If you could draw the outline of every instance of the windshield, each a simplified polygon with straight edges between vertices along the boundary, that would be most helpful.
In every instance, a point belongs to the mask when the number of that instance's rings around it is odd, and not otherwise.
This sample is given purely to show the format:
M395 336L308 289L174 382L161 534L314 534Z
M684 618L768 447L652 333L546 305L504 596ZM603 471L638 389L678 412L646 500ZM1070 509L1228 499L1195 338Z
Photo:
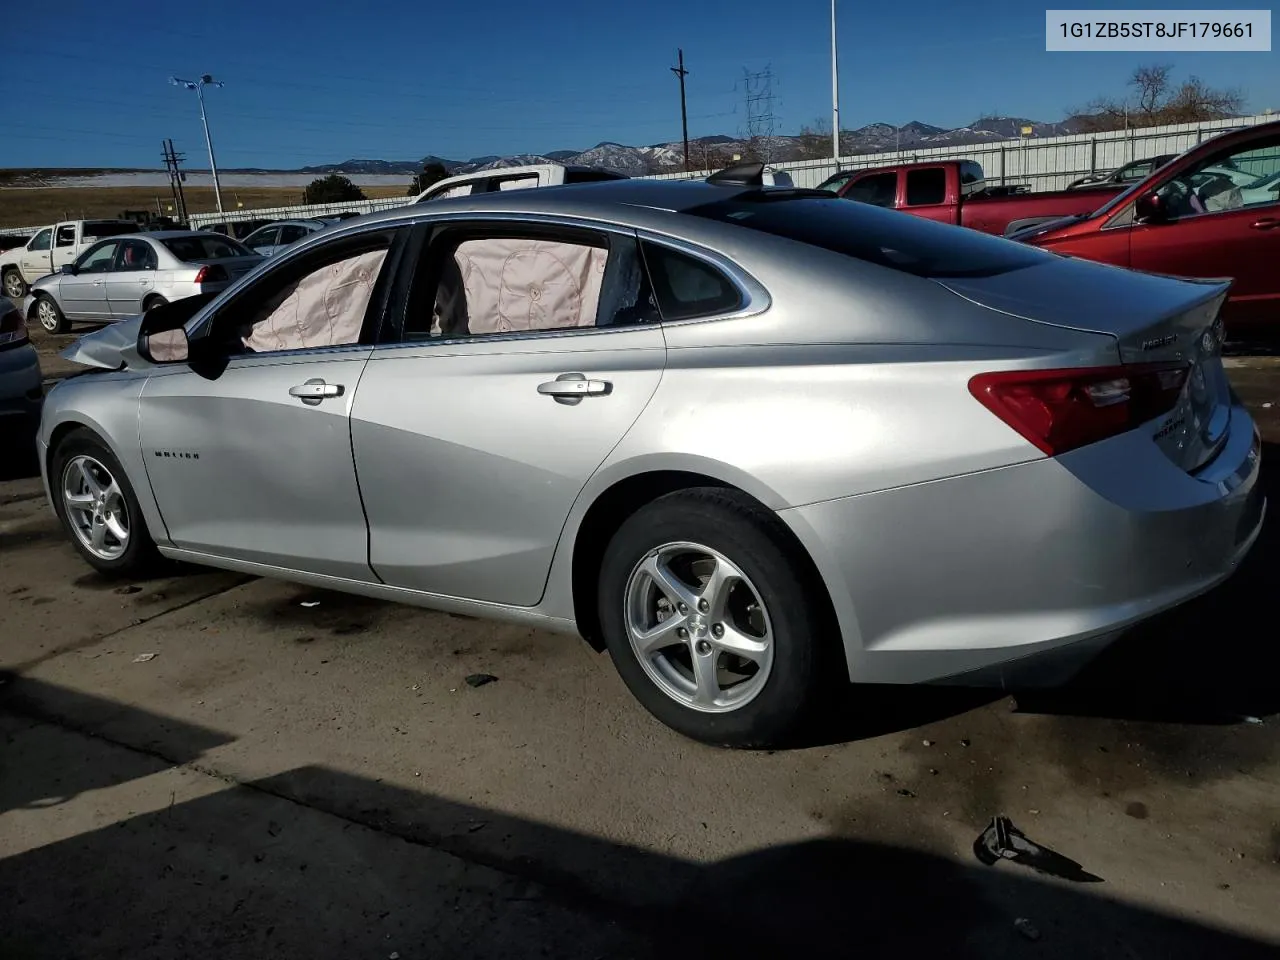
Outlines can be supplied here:
M212 234L207 236L195 236L166 239L162 241L163 245L180 260L188 262L258 256L236 240Z
M1028 267L1049 259L1051 255L1035 248L1018 245L972 230L965 230L869 205L817 194L772 193L761 191L691 208L687 214L733 224L825 249L887 268L929 278L986 277Z

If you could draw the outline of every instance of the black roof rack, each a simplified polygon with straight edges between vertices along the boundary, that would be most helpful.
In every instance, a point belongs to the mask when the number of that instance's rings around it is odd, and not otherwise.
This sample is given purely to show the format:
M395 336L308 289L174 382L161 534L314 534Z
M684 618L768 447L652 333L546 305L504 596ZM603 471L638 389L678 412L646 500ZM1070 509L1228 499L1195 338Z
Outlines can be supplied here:
M718 185L743 186L764 186L764 178L765 164L758 162L744 162L731 165L709 176L706 182Z

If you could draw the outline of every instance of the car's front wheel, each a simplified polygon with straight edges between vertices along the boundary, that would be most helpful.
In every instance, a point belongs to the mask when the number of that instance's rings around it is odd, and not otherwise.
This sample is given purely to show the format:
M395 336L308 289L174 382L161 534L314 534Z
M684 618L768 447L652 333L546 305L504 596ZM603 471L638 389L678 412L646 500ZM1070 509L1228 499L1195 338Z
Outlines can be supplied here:
M790 741L826 689L822 652L824 608L814 587L806 582L794 548L778 518L738 492L701 487L666 495L643 507L622 524L607 548L599 579L600 620L608 649L619 673L637 699L662 722L693 739L726 746L763 747Z
M135 493L120 463L106 445L88 429L77 429L66 436L55 448L50 464L49 480L57 512L75 547L88 563L100 572L111 576L132 577L146 574L154 568L159 557L146 525Z
M51 297L42 294L38 298L35 305L35 314L37 321L44 330L53 334L66 333L70 326L69 322L57 304Z

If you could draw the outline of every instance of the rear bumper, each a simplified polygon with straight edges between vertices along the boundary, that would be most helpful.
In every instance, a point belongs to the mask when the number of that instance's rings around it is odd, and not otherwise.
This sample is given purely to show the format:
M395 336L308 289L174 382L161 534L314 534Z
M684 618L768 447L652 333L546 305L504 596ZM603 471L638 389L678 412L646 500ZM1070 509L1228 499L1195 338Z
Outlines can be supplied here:
M839 617L852 680L885 683L939 682L954 678L1003 684L1034 672L1029 657L1055 661L1055 673L1095 654L1130 626L1210 589L1233 573L1260 533L1266 504L1259 484L1260 440L1246 409L1233 407L1230 437L1216 459L1196 477L1175 468L1146 437L1127 435L1068 456L781 511L781 515L808 548L824 578Z

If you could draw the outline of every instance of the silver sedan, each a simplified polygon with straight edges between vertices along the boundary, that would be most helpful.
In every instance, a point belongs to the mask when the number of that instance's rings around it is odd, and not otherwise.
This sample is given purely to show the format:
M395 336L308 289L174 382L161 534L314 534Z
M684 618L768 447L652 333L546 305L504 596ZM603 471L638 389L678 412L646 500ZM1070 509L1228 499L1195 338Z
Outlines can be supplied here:
M367 216L301 241L219 297L185 300L84 338L65 355L111 371L62 381L45 400L39 446L48 494L78 552L100 572L134 577L160 556L580 635L609 654L632 693L660 720L695 739L744 746L785 742L840 679L891 684L963 679L1003 682L1052 661L1081 660L1130 626L1222 582L1254 543L1263 521L1258 432L1224 376L1218 315L1229 285L1126 272L804 189L631 180L460 198Z
M220 292L236 279L254 268L264 259L235 240L203 231L156 231L103 240L86 250L75 262L33 284L26 300L26 315L52 334L66 332L73 321L112 321L131 317L157 306L202 293Z

